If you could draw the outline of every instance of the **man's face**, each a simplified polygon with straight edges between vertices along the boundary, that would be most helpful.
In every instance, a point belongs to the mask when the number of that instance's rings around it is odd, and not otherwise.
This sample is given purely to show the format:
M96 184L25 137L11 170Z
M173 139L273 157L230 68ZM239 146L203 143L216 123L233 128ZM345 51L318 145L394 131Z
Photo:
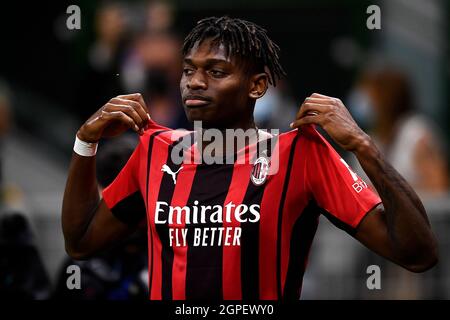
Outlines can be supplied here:
M180 83L180 87L184 108L189 121L203 121L202 126L206 128L210 127L221 128L247 128L251 123L253 110L248 93L250 85L248 75L245 75L243 68L233 57L226 57L224 45L216 46L211 46L210 40L204 40L200 46L196 45L191 50L184 58L183 65L183 72Z

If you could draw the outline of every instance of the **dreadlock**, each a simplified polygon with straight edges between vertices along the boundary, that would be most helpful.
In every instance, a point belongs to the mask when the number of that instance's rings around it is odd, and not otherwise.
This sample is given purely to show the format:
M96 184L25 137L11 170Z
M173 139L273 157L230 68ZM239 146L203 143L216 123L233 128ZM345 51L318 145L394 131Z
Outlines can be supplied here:
M269 83L276 86L276 78L280 79L285 73L280 63L279 54L281 48L269 38L265 29L251 22L244 20L231 18L224 16L222 17L208 17L197 22L197 24L184 40L182 51L184 57L194 46L198 42L199 46L205 39L211 39L213 46L224 45L227 56L236 55L264 70L265 66L269 71Z

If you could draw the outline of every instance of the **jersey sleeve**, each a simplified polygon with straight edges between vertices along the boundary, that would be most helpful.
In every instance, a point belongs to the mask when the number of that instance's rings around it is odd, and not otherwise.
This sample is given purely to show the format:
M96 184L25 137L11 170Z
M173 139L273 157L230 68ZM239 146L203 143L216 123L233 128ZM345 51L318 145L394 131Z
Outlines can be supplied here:
M102 195L107 206L115 217L124 223L131 226L139 224L146 217L146 209L140 188L139 173L141 167L140 163L145 159L145 152L142 138L125 165L111 184L103 190Z
M347 231L354 231L364 216L382 201L368 186L348 165L335 150L314 128L310 128L307 137L309 143L306 165L306 179L312 194L319 207L325 210L325 215L337 226Z

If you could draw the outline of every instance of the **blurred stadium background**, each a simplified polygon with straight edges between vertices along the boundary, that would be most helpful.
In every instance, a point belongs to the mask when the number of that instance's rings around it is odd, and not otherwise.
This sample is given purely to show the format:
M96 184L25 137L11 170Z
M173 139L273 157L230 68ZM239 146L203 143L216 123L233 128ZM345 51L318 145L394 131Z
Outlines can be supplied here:
M265 27L281 48L282 62L288 75L284 81L256 105L256 116L260 127L286 129L301 102L314 91L341 98L364 128L377 134L387 153L398 147L396 152L411 161L407 169L417 165L429 180L413 181L425 204L440 243L441 262L432 270L423 274L411 274L372 254L349 236L332 225L323 216L316 236L304 282L302 299L450 299L450 199L448 189L449 106L450 72L449 33L450 2L443 0L391 0L379 1L357 0L312 0L142 1L83 1L68 2L2 2L0 12L0 29L2 44L0 59L0 153L1 169L0 218L5 220L0 228L0 289L4 295L15 286L28 289L29 297L39 299L65 296L58 288L65 279L64 265L69 263L64 249L60 218L65 180L76 130L97 109L114 95L138 91L145 94L153 119L172 127L189 127L180 105L178 86L180 70L179 49L183 38L199 18L224 14L253 21ZM124 267L106 259L79 264L84 268L88 268L98 283L89 287L91 292L82 294L80 298L126 299L137 296L138 289L118 280ZM411 95L416 122L404 130L403 116L398 105L388 105L399 95ZM6 248L13 241L35 247L41 258L42 266L22 257L13 257ZM380 265L382 278L380 290L367 290L367 266ZM68 30L66 9L73 3L81 8L81 30ZM381 7L381 30L369 30L366 25L368 6L373 4ZM18 283L19 269L28 277L37 274L34 285ZM386 108L399 108L398 114L369 109L384 102ZM12 258L38 271L9 266ZM34 238L25 232L27 241L13 234L25 231L27 220ZM367 91L381 97L379 101L367 101ZM391 95L383 101L383 84ZM132 271L145 277L142 266ZM402 91L409 82L410 90ZM106 295L105 282L110 286Z

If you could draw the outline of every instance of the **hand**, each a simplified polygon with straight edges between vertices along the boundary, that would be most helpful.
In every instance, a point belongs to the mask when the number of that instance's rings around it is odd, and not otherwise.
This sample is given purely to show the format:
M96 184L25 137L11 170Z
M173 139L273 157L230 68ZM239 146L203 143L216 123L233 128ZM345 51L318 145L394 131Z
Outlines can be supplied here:
M88 142L97 142L103 137L113 137L121 134L130 128L142 135L150 119L147 107L141 94L137 93L134 94L120 95L111 99L88 119L77 132L78 139Z
M298 112L295 121L290 124L291 128L298 128L304 125L311 124L315 124L321 126L330 136L334 141L344 149L352 152L357 151L359 147L364 145L370 142L370 138L356 123L340 99L315 93L305 99Z

